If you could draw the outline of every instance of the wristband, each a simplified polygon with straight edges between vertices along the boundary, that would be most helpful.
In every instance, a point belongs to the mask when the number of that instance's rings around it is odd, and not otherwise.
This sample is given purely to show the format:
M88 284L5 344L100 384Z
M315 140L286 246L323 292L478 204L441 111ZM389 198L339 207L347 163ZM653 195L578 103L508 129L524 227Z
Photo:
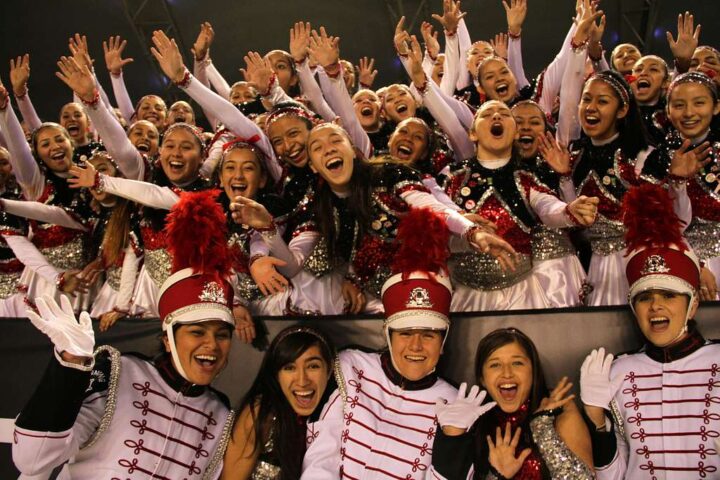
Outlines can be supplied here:
M552 417L556 417L562 413L563 411L563 407L557 407L552 409L539 411L532 415L532 418L542 417L543 416Z
M490 473L498 479L496 480L511 480L501 474L490 464L488 464L489 470Z
M426 75L422 84L422 85L419 86L415 85L419 93L423 96L424 96L428 89L429 84Z
M269 95L275 82L277 78L277 75L273 72L269 78L267 85L265 90L260 93L261 97L265 97Z
M516 40L521 38L521 34L522 30L520 28L520 31L516 34L512 33L509 29L507 32L508 37Z
M456 35L457 31L458 30L452 31L444 30L445 36L451 38Z
M340 65L339 61L337 61L327 66L324 66L323 68L328 76L332 78L337 78L340 74L342 71L341 65Z
M565 206L565 212L566 216L568 216L571 222L576 226L585 226L580 223L580 222L572 213L569 208L569 204Z
M16 100L20 100L26 97L28 93L28 91L27 86L22 94L17 94L14 90L13 92L15 96Z
M571 39L571 44L570 42L571 47L574 52L578 52L579 51L586 47L588 43L588 39L584 40L583 42L577 43L576 43L574 39Z
M102 174L98 171L96 171L93 185L90 188L94 190L98 193L103 193L105 190L105 186L104 175Z
M98 104L100 100L100 95L99 90L95 87L93 94L93 98L89 101L84 100L86 99L80 98L80 99L83 105L84 105L92 109L96 109Z
M190 72L186 67L184 70L183 77L178 81L173 83L177 86L181 88L187 88L192 78Z
M250 268L255 262L261 258L265 257L267 255L261 254L255 254L251 256L248 261L248 268Z

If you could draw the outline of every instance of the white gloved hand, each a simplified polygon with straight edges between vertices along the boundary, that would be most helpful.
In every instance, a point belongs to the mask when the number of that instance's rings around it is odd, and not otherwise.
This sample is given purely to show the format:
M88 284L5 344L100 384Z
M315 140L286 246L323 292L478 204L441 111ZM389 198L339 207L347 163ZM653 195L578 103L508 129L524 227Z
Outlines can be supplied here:
M49 337L58 353L66 352L74 356L92 358L95 341L90 315L85 311L81 313L79 323L75 318L73 309L67 297L63 295L61 299L61 308L51 296L44 296L36 300L36 305L40 315L31 310L27 310L28 317L35 327Z
M439 423L442 427L449 426L467 430L474 424L477 419L496 405L496 402L491 402L482 406L482 403L487 394L486 390L481 391L477 385L473 386L466 395L467 384L463 382L458 391L457 396L454 402L448 403L443 399L438 399L436 403L435 412Z
M614 358L612 354L605 355L605 350L601 347L600 349L594 350L588 355L582 365L580 382L582 402L586 405L599 407L608 410L610 403L614 397L622 382L622 374L611 380L610 375L611 365Z

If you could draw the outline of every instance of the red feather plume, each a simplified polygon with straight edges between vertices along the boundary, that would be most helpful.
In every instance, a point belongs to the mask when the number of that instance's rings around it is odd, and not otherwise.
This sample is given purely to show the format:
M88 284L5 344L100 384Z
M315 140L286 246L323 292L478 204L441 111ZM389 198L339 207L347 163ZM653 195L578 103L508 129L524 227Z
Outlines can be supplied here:
M392 266L393 273L402 273L404 278L414 271L422 271L447 274L447 260L450 254L448 246L449 232L445 220L438 214L427 208L411 208L409 213L402 219L399 225L396 240L399 244Z
M195 273L217 274L219 278L224 278L229 275L231 268L231 257L227 244L227 219L222 207L215 199L221 191L215 189L196 192L183 192L178 203L171 210L167 218L165 229L168 247L168 251L172 257L172 271L176 272L185 268L192 268Z
M644 184L632 188L624 196L622 206L623 221L626 227L625 239L628 253L637 249L655 247L668 247L672 245L682 250L688 250L682 235L682 222L674 211L672 200L668 191L659 185L649 184Z

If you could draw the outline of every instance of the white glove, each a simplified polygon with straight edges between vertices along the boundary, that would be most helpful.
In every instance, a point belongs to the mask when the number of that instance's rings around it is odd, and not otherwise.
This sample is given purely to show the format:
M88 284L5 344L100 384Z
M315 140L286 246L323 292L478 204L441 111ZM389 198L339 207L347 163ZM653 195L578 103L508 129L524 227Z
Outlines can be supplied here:
M74 356L92 358L95 341L90 317L88 313L83 311L80 316L80 321L76 321L73 309L67 297L63 295L61 300L62 309L51 296L44 296L36 300L36 305L40 315L28 309L27 314L34 326L49 337L58 353L66 352Z
M605 355L605 350L601 347L600 349L592 351L586 358L582 365L580 382L581 390L581 397L582 401L585 405L596 406L607 410L610 403L614 397L622 382L622 374L611 380L610 375L611 365L614 358L612 354Z
M436 401L435 411L438 421L441 426L450 426L467 430L474 424L477 419L496 405L496 402L491 402L482 406L482 403L487 394L486 390L481 391L477 385L473 386L466 395L467 384L463 382L458 391L457 396L454 402L448 403L442 397Z

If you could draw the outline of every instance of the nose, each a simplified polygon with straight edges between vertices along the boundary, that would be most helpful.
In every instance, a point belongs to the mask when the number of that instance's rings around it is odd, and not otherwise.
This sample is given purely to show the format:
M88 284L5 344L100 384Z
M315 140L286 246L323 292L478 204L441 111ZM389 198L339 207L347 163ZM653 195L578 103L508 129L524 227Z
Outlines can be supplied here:
M297 379L297 384L301 386L306 385L308 378L307 374L304 368L300 368L299 370L298 368Z
M411 350L416 351L421 351L422 349L422 341L421 334L419 333L415 333L411 338L411 340L409 346Z
M512 375L512 368L510 364L504 364L502 367L502 376L505 377L511 377Z

